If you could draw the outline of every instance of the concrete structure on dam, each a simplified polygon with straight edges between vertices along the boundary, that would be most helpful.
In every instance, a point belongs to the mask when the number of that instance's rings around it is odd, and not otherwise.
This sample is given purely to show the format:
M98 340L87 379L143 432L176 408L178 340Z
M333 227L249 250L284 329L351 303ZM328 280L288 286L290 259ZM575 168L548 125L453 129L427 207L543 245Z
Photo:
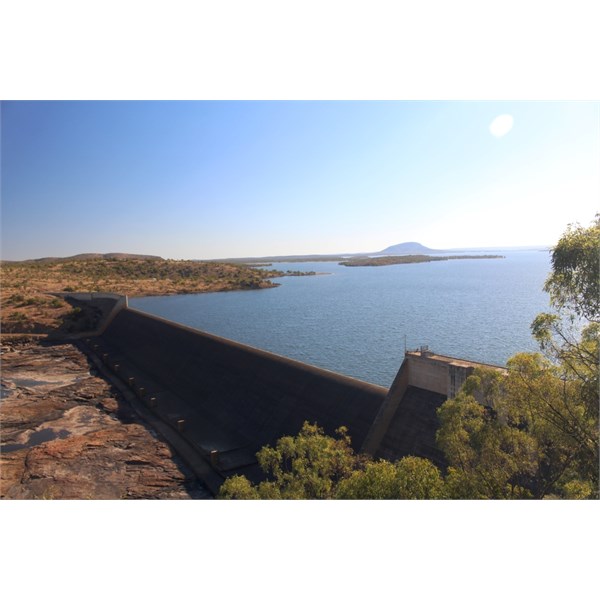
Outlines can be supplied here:
M426 457L443 466L443 454L435 447L436 410L447 398L453 396L478 364L433 354L426 349L407 353L390 390L212 335L129 308L124 299L114 299L114 310L103 306L106 318L96 332L86 332L78 344L96 360L103 363L110 378L125 385L156 423L160 423L170 438L179 437L184 445L180 451L189 463L195 463L198 476L215 492L225 478L233 474L244 474L256 482L262 477L256 459L257 450L268 444L273 445L283 435L297 435L304 421L317 422L329 435L342 425L347 427L355 450L391 460L410 455ZM108 301L97 297L89 302Z

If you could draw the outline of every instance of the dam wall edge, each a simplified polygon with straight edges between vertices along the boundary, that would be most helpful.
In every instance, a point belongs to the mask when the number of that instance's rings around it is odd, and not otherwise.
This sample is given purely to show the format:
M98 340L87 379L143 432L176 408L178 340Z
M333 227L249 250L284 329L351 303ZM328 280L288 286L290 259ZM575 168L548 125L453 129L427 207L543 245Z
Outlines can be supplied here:
M213 334L155 315L127 306L118 311L125 309L131 313L135 313L177 329L184 331L229 347L237 349L270 360L320 376L329 378L346 384L387 393L388 388L320 367L294 359L269 351ZM111 320L116 317L116 312Z

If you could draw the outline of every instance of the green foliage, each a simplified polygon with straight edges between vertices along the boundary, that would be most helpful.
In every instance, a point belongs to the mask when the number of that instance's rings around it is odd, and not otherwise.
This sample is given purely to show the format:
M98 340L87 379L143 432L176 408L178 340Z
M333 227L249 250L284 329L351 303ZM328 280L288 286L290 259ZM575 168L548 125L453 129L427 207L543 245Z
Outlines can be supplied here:
M567 477L584 479L597 488L598 482L598 393L590 395L586 382L577 377L570 376L562 364L556 365L540 355L518 354L509 363L509 373L505 403L516 424L530 432L538 442L540 449L540 460L535 489L536 497L543 497L546 493L559 492Z
M341 428L336 431L338 438L327 437L318 425L305 422L297 437L287 436L280 438L274 449L268 446L262 449L257 455L260 468L272 479L272 485L265 487L271 498L277 490L281 498L311 498L324 499L333 497L335 488L338 482L351 473L357 461L350 444L350 439L345 428Z
M57 264L52 263L48 264L47 268L57 269L59 273L72 276L78 279L82 278L91 279L94 286L99 288L99 282L103 280L125 279L129 281L150 280L168 280L186 282L202 282L211 279L216 279L230 284L249 288L258 287L265 278L284 274L278 271L255 270L241 265L232 265L212 262L177 260L148 260L126 259L115 260L99 259L91 260L65 261Z
M555 247L552 252L552 272L546 281L544 289L550 294L551 302L559 311L564 310L585 319L590 322L600 322L600 213L589 228L585 228L579 225L570 225Z
M223 499L235 499L248 500L259 499L259 495L257 491L248 480L245 476L236 475L228 478L220 488L219 497Z
M562 489L562 496L566 499L587 499L594 498L594 493L595 491L589 481L584 481L573 479L565 483Z
M10 305L20 307L40 306L51 305L53 301L46 297L38 296L25 296L22 294L13 294L6 299L6 305Z
M377 266L387 266L391 265L419 263L443 261L453 260L474 259L487 259L504 258L503 256L497 255L469 255L447 256L415 255L398 255L394 256L386 256L368 257L354 258L338 263L343 266L354 267Z
M552 252L553 269L545 284L545 289L549 294L556 313L541 313L533 322L532 331L544 353L559 369L558 376L567 381L578 381L580 385L579 393L585 406L586 419L598 414L600 315L600 214L589 228L570 226Z
M226 480L220 490L219 497L225 499L426 499L444 497L444 485L439 470L425 458L407 457L395 463L380 460L376 461L354 454L345 428L338 429L336 438L325 435L322 429L315 424L305 422L297 437L286 436L278 440L274 448L268 446L259 451L257 458L268 479L254 486L243 476L235 476Z
M498 413L482 405L472 396L463 391L454 398L444 403L438 412L441 425L437 435L438 444L445 454L452 469L450 473L448 493L451 498L509 498L522 497L523 481L529 479L535 472L537 453L537 446L534 439L520 428L507 426L504 418L498 418ZM467 387L474 389L481 376L476 376L469 383ZM496 410L503 410L498 396Z
M336 494L337 499L391 499L395 498L396 488L396 469L394 465L387 461L368 462L363 470L356 470L351 473L350 477L340 482Z
M396 463L397 477L397 498L404 499L435 499L444 497L444 484L439 469L428 460L419 457L409 456L403 458Z
M599 391L599 303L600 217L588 228L570 226L552 252L552 271L544 285L557 312L540 314L531 325L543 353L524 353L513 356L508 363L508 372L505 376L487 370L478 370L469 378L456 398L445 402L438 411L441 425L436 438L450 465L446 479L447 492L450 497L473 498L557 497L568 498L598 497L599 442L598 435Z
M326 436L323 430L315 424L305 422L297 437L286 436L279 439L274 447L266 446L256 454L261 468L270 479L254 486L243 476L235 476L226 480L219 493L219 498L238 499L324 499L334 497L335 489L338 482L349 475L357 463L357 458L354 454L345 427L337 430L337 438Z
M285 275L288 276L295 276L299 277L306 276L315 276L317 273L314 271L310 271L286 270Z
M444 482L438 469L428 460L421 458L408 456L395 463L382 460L374 462L369 460L362 469L355 470L347 479L342 480L339 484L336 497L340 499L438 499L444 497Z
M250 268L244 265L203 261L123 258L91 258L87 259L65 259L38 262L27 261L2 265L3 273L15 286L19 280L35 284L40 282L68 280L68 285L62 287L64 292L87 291L94 290L112 292L116 283L126 284L137 290L134 284L140 285L155 281L164 286L170 283L179 282L194 292L211 283L222 289L253 289L264 287L268 278L285 275L282 271Z

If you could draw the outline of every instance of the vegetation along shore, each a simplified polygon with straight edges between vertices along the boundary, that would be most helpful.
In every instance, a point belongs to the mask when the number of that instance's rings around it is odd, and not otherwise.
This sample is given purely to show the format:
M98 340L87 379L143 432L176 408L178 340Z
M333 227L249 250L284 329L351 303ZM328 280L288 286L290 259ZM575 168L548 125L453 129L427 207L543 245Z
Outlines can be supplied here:
M2 278L1 301L2 307L1 324L3 333L47 333L64 328L70 331L77 330L77 323L82 317L81 312L56 294L75 292L107 292L133 296L166 295L269 288L277 286L271 279L278 277L301 274L271 269L258 269L239 264L220 263L188 260L166 260L159 257L149 257L133 255L95 255L91 254L62 259L46 259L17 262L3 261L1 267Z
M464 255L442 256L418 255L398 255L396 256L380 256L360 258L356 258L341 262L339 264L350 267L379 266L384 266L400 264L422 263L429 262L465 259L494 259L505 258L501 255Z

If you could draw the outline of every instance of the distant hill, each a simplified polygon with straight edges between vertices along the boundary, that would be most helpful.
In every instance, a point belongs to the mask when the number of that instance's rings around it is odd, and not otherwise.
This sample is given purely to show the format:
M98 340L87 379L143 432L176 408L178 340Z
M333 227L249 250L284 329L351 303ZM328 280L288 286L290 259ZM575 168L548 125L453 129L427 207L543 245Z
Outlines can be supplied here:
M107 253L103 254L99 253L85 253L67 257L47 257L36 259L32 259L24 261L3 261L6 262L35 262L42 263L68 261L75 261L101 259L111 259L124 260L128 259L149 260L163 260L160 256L119 253Z
M395 255L412 254L422 254L442 252L441 250L437 250L426 247L419 243L415 242L405 242L388 247L378 253L379 254L391 254Z

